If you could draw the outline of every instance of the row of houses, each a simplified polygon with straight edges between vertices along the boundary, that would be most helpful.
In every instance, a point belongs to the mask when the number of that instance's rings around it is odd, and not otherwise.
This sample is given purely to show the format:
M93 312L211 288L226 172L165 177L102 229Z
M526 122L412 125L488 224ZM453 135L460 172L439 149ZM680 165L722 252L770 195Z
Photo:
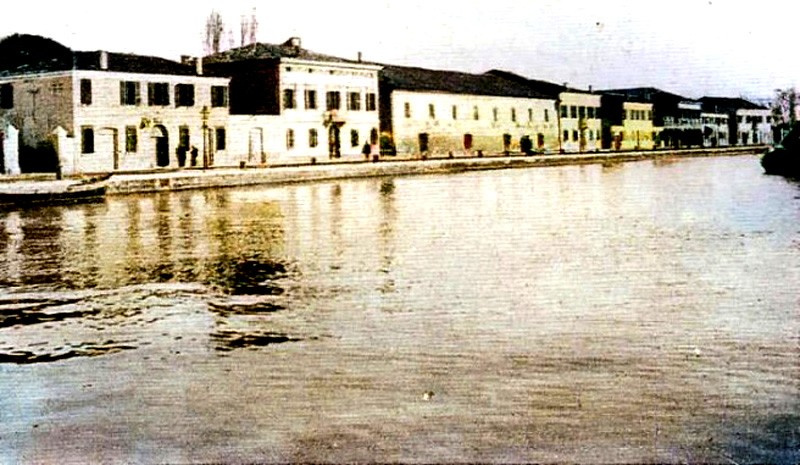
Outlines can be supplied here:
M304 49L298 37L281 44L258 43L204 57L185 57L179 62L157 57L99 51L75 51L47 38L17 34L0 41L0 171L7 173L61 170L66 173L90 173L188 167L274 165L373 155L462 156L501 153L564 153L606 150L647 150L662 147L722 146L772 143L771 116L767 109L741 99L706 97L694 100L654 88L582 90L498 70L477 74L381 64L320 54Z

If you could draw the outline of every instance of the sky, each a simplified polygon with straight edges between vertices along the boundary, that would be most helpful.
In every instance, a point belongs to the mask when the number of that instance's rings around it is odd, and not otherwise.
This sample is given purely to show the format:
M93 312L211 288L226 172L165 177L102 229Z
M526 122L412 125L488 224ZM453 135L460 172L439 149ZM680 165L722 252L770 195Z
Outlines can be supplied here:
M797 57L797 45L800 41L800 3L789 0L675 0L667 1L625 0L470 0L452 1L430 0L348 0L261 2L250 0L196 0L191 3L145 0L135 2L81 1L62 2L31 0L5 4L0 19L0 38L15 33L41 34L76 50L103 50L161 56L167 58L202 54L206 18L215 9L238 41L241 16L255 13L259 24L257 38L259 42L280 43L293 36L301 38L304 49L354 59L360 51L366 61L480 73L493 69L503 69L527 76L582 88L604 89L626 87L653 86L689 97L714 96L770 98L776 88L800 87L800 61Z

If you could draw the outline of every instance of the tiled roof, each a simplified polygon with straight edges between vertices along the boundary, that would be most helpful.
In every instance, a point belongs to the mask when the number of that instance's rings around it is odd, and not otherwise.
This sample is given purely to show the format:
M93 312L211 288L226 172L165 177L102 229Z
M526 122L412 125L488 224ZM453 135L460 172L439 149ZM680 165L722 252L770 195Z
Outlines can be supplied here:
M0 40L0 75L14 75L75 69L88 70L100 70L100 51L75 51L51 39L39 36L15 34ZM108 71L154 74L194 75L195 67L159 57L108 52Z
M204 57L204 63L219 63L252 60L261 60L287 58L299 59L313 61L343 63L354 63L368 64L355 60L351 60L333 56L316 53L303 48L299 46L292 45L292 39L282 44L256 43L228 50Z
M527 78L512 72L494 69L487 72L486 74L495 76L529 86L533 90L540 93L551 96L551 98L557 98L562 93L567 92L572 93L591 94L592 92L584 90L573 88L563 85L541 80Z
M197 73L195 67L159 57L108 52L108 71L153 74L188 75L193 75ZM100 65L100 57L102 52L98 51L75 51L75 68L83 70L101 70Z
M381 83L395 89L417 91L445 92L459 94L513 97L526 98L553 99L550 95L537 91L526 85L496 76L488 74L473 74L455 71L435 70L422 68L387 65L383 65L380 75Z
M704 111L717 112L725 113L742 109L766 109L765 107L741 98L713 97L703 97L699 99L702 104Z

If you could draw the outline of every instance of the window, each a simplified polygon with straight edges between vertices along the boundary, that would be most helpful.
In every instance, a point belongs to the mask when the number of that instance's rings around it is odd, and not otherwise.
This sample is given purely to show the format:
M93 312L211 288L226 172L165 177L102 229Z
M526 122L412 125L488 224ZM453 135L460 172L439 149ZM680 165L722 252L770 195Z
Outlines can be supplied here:
M228 86L211 86L211 107L228 107Z
M435 105L433 104L429 104L428 109L429 107L429 116L431 119L435 119L436 118L435 109Z
M170 105L169 90L169 83L148 83L148 106L166 106Z
M341 108L340 99L340 91L328 91L326 94L326 110L337 110Z
M80 84L80 101L82 105L92 105L92 81L89 79L81 79Z
M81 126L81 152L84 154L90 154L94 153L94 132L93 127L89 126Z
M354 129L352 129L350 135L351 143L351 147L358 147L359 145L359 134L358 130Z
M376 111L377 107L376 94L374 93L367 93L366 96L366 111Z
M516 114L516 110L517 109L513 108L511 110L511 120L512 122L516 122L517 121Z
M310 89L306 89L304 97L305 97L305 109L310 110L317 109L317 95L316 90Z
M0 108L6 109L10 109L14 107L13 90L13 84L7 83L0 85Z
M577 107L575 106L570 106L570 117L573 118L577 118Z
M292 89L283 89L283 109L296 109L295 91Z
M126 126L125 132L126 138L126 153L133 153L137 152L138 146L138 131L136 126Z
M411 109L410 104L409 102L405 102L404 105L404 114L405 118L411 118Z
M548 109L544 109L544 120L545 122L549 122L549 113Z
M190 134L189 127L184 125L185 126L179 126L179 147L190 148Z
M473 111L473 119L477 121L478 119L479 121L479 110L478 106L474 106Z
M133 106L140 104L140 82L124 81L120 81L120 105Z
M353 111L361 111L361 94L358 92L348 92L347 109Z
M499 115L498 108L494 107L492 111L493 113L493 119L495 122L498 121Z
M578 132L577 130L573 130L572 134L573 138L573 141L578 141Z
M286 145L287 149L292 149L294 146L294 132L292 129L288 129L286 133Z
M578 107L578 116L581 120L582 119L586 118L586 107L582 106Z
M594 119L596 114L595 110L597 109L594 107L588 107L587 110L587 118L592 119Z
M226 131L225 127L216 127L215 130L216 151L222 151L226 150Z
M317 129L313 128L309 129L309 147L313 148L318 146L318 133Z
M567 107L565 106L561 106L561 116L562 118L566 118L567 116Z
M454 105L452 107L452 118L453 120L457 120L458 118L458 114L457 107L458 106Z
M533 121L533 109L529 108L528 111L528 121L531 122Z
M194 85L190 84L177 84L175 87L175 107L189 107L194 106Z
M564 141L568 141L569 139L569 132L568 130L564 130L562 140Z

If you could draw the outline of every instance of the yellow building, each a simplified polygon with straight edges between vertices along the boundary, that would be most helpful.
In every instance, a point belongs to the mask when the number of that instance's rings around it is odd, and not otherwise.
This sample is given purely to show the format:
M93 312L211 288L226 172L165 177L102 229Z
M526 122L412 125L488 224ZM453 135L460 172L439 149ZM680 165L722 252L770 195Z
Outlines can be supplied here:
M603 148L614 150L650 150L655 147L660 129L655 127L653 123L653 103L634 101L622 95L607 93L602 96L602 104Z
M569 89L560 93L560 136L561 144L560 148L562 152L590 152L599 150L601 146L601 119L600 115L601 95Z

